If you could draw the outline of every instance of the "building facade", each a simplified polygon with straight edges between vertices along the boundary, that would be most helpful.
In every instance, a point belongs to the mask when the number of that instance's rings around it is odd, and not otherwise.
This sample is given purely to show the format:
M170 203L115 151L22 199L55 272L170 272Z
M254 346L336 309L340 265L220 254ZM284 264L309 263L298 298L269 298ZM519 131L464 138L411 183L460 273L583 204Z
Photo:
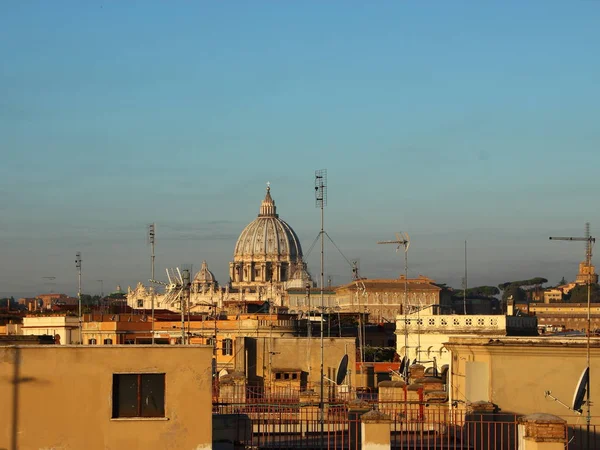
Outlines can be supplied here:
M535 413L541 411L562 417L570 423L584 422L583 418L546 396L546 392L550 391L552 395L567 404L571 403L579 379L586 365L586 338L552 337L500 337L496 338L484 337L451 337L445 345L452 355L450 370L451 376L449 390L450 403L472 403L480 401L490 402L496 405L503 411L522 415ZM591 338L591 366L590 373L600 373L600 338ZM591 424L600 425L600 417L594 414ZM596 392L592 383L592 396Z
M77 344L80 343L79 328L79 318L75 316L63 315L47 315L45 316L27 316L23 318L23 323L21 327L21 333L24 335L49 335L55 337L56 343L63 345Z
M533 336L537 335L537 321L535 317L527 316L493 315L434 315L430 309L419 314L414 313L406 316L398 316L396 324L396 343L398 356L407 356L410 361L414 360L426 366L437 365L438 369L443 365L451 363L451 357L445 344L451 337L470 336Z
M0 447L14 449L152 449L161 450L170 448L209 450L212 446L211 348L195 346L67 346L47 345L0 347L0 378L7 381L0 384L0 395L4 406L0 410Z

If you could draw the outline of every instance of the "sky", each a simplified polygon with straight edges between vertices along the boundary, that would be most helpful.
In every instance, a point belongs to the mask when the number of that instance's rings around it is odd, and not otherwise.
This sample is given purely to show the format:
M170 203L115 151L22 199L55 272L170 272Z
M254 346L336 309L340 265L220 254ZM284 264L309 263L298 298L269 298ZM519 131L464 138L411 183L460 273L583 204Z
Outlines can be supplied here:
M334 284L349 282L352 272L347 260L359 260L363 277L394 278L404 271L403 255L391 246L376 245L402 231L409 233L408 272L460 288L465 266L465 240L469 286L542 276L555 285L562 276L572 280L584 255L584 243L550 242L548 236L582 236L587 221L594 236L599 226L600 88L600 0L335 1L28 1L0 1L0 295L28 296L45 292L77 293L76 251L82 254L82 291L91 294L108 293L150 279L150 249L146 242L146 225L156 222L156 278L166 279L165 268L191 264L194 272L205 259L221 284L228 282L228 267L239 232L256 217L268 181L279 213L298 233L312 274L319 274L319 245L308 251L320 231L320 213L314 201L314 170L328 170L328 203L325 209L325 230L332 241L325 244L325 272Z

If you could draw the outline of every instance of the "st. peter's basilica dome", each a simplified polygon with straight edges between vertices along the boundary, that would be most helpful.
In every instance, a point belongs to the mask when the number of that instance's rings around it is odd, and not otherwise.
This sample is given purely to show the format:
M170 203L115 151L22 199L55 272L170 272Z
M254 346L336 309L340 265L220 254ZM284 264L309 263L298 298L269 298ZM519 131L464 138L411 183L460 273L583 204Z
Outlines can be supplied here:
M262 288L273 288L274 284L281 285L287 281L298 269L306 267L302 261L302 248L298 237L292 228L277 215L275 203L271 196L270 188L268 184L266 195L261 205L258 217L244 228L239 237L234 249L233 262L230 263L230 275L232 287L236 289L248 289L257 293Z

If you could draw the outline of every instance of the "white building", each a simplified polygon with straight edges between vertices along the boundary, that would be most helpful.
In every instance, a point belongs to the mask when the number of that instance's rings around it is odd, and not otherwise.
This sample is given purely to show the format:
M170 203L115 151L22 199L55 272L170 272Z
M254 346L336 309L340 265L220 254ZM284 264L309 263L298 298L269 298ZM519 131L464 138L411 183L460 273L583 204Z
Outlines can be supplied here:
M416 360L421 364L428 366L435 364L438 368L445 364L450 364L450 355L444 344L452 337L479 336L528 336L537 335L537 318L532 316L488 315L434 315L430 307L418 313L414 313L406 316L400 315L396 318L397 352L401 357L406 355L412 361Z
M23 318L23 323L21 330L21 335L33 335L38 336L43 335L58 336L58 340L57 344L65 345L76 344L80 343L79 332L79 321L78 317L72 316L56 316L51 315L47 316L27 316Z

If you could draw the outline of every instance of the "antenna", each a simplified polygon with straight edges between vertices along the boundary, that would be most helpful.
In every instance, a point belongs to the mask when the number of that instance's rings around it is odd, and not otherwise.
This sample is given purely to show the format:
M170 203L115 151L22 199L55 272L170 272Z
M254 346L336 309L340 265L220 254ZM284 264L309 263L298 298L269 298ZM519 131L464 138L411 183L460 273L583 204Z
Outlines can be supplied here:
M360 261L357 259L352 262L352 278L356 286L356 291L358 314L358 331L359 353L360 360L359 365L362 373L364 360L364 347L365 333L363 321L363 313L361 310L361 295L365 295L366 290L365 285L360 275Z
M588 221L585 226L585 237L550 237L549 240L582 241L586 241L586 259L587 281L587 319L586 342L586 368L583 373L576 391L572 409L576 410L575 406L581 409L584 392L586 396L586 403L587 449L589 447L591 415L590 392L590 362L591 357L590 352L591 320L591 292L592 270L592 248L595 242L595 238L590 235L590 225ZM579 405L575 404L579 395L581 398ZM586 390L584 385L582 392L582 383L588 386Z
M189 303L190 283L191 277L189 269L183 269L183 274L181 274L178 267L177 269L181 276L182 283L181 284L181 290L184 295L180 295L181 319L182 345L186 345L185 319L186 303L187 301L188 317L188 328L189 326Z
M155 237L156 227L155 223L153 223L148 225L148 234L147 236L148 242L151 246L151 279L154 280L155 276ZM155 298L155 291L154 286L152 286L151 299L151 342L152 346L155 342L154 329Z
M408 261L407 256L410 243L410 238L408 233L399 232L401 233L396 233L396 240L384 241L378 241L377 244L393 244L397 245L396 252L398 252L402 246L404 249L405 274L404 279L404 301L402 307L404 315L404 324L405 356L409 358L408 352L409 348L408 341L408 330L407 326L408 322L408 292L407 288L408 284ZM408 379L408 368L409 364L407 363L404 368L404 376L406 382ZM419 345L420 343L420 333L418 333Z
M81 287L81 277L82 263L81 252L76 252L76 267L78 271L78 308L79 330L79 343L81 344L83 343L82 334L82 310Z
M324 229L324 208L327 204L327 169L315 170L315 206L321 210L321 227L320 231L321 247L320 270L320 303L321 313L320 317L321 321L320 328L320 417L320 445L323 446L324 432L324 322L324 238L325 234Z
M464 315L467 315L467 307L466 296L468 279L467 276L467 242L465 239L465 249L464 247L465 252L465 256L464 260L465 260L464 274L463 299Z

